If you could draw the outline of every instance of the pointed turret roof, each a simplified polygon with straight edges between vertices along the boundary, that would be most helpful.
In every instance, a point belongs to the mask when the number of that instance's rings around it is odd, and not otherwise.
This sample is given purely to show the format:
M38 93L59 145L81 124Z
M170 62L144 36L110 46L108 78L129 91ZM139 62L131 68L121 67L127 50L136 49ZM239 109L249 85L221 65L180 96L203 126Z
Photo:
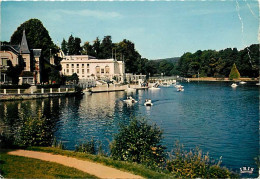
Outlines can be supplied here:
M23 30L23 34L21 43L20 48L20 53L24 54L29 53L30 53L28 46L26 37L25 32L25 30Z

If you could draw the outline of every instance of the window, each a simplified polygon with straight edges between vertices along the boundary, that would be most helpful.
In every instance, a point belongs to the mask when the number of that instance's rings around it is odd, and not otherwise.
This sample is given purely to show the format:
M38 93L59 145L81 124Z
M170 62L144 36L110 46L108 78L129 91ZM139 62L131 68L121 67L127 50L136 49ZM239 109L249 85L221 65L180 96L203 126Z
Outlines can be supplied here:
M82 79L83 78L86 76L82 75Z
M90 72L90 70L88 68L87 71L88 75Z
M102 67L101 72L102 73L104 73L104 69Z
M73 67L71 68L74 68L74 64L70 65Z
M77 68L79 68L79 64L77 64Z
M1 60L1 64L0 65L5 66L7 66L7 63L8 59L6 58L2 58Z
M84 68L84 64L82 64L82 68Z
M79 69L77 69L77 73L79 74Z
M69 73L69 69L67 69L67 73Z
M74 73L74 69L72 69L72 73Z
M96 66L96 73L99 74L100 72L100 67L98 66Z
M68 67L66 68L69 68L69 64L65 65Z
M105 69L105 73L108 74L109 74L109 66L106 66Z
M84 74L84 69L82 69L82 74Z
M89 64L87 64L87 69L89 66Z

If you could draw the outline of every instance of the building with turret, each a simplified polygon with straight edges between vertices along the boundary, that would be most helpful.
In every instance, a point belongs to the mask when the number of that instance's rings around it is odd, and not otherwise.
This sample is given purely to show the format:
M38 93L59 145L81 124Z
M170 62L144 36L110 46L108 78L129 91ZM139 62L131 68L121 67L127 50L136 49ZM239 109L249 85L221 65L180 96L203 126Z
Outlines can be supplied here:
M19 77L19 84L34 84L41 83L41 67L40 63L41 49L29 49L29 48L26 37L25 31L24 29L23 34L21 41L21 44L17 45L1 44L0 53L0 84L7 84L11 82L11 78L7 76L7 71L9 67L8 65L8 61L12 62L12 66L14 66L18 65L23 62L24 66L24 68L22 72Z

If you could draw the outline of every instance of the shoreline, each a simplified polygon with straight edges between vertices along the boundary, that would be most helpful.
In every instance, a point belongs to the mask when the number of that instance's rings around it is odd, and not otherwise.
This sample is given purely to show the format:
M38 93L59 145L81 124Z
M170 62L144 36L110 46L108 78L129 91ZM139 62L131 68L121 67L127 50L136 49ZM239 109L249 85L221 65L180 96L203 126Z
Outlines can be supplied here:
M75 96L78 94L75 92L68 92L64 93L42 93L26 94L0 94L0 99L1 103L3 101L8 101L23 100L40 99L45 98L62 97L71 96Z
M253 81L252 78L241 78L237 80L229 80L229 78L221 78L207 77L203 77L201 78L185 78L188 79L190 81L204 81L219 82L223 81L226 82L238 82L242 81L251 82L258 82L258 80L256 77Z
M106 85L101 85L103 86L99 86L91 88L91 91L85 90L82 91L84 92L99 93L108 92L112 92L123 91L127 90L128 86L129 85L116 86L112 85L109 87ZM148 87L141 87L138 85L130 85L130 88L132 88L136 90L141 90L148 89Z

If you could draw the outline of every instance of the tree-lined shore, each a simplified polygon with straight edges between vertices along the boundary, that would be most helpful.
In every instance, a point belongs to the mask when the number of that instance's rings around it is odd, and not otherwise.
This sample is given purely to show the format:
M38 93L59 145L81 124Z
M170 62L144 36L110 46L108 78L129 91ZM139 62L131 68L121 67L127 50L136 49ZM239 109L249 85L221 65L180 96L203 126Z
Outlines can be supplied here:
M254 78L259 76L259 44L254 44L239 51L237 48L227 48L219 51L213 50L199 50L194 53L188 52L184 53L181 57L169 58L167 59L149 60L141 55L135 47L135 43L127 39L125 39L116 43L112 41L112 37L110 35L104 36L102 40L98 37L95 39L89 39L85 41L78 37L69 36L67 41L65 36L60 46L53 43L48 31L39 19L30 19L19 26L10 38L10 42L3 42L6 44L19 45L22 35L22 31L26 30L26 35L30 49L42 49L43 68L42 69L43 82L55 81L57 83L64 83L64 78L58 73L61 69L60 61L63 60L56 53L61 49L65 55L88 55L93 56L99 59L103 59L114 58L120 61L125 61L125 73L144 74L148 77L155 76L167 76L178 75L184 77L208 77L223 78L228 77L233 64L235 63L241 77L245 77ZM14 73L16 68L9 68L8 74L14 79L17 79L18 75ZM49 62L50 57L54 58L55 65L50 65ZM13 80L15 84L18 80Z

